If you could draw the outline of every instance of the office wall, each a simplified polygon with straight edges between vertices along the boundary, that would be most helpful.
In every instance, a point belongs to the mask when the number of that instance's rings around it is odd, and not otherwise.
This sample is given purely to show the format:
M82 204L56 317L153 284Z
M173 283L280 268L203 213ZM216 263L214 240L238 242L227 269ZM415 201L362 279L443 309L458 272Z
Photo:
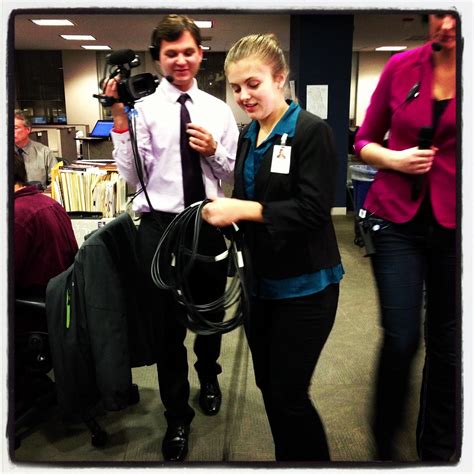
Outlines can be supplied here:
M63 68L67 119L69 124L87 124L91 129L100 117L99 103L97 99L92 97L92 94L97 93L98 89L96 63L96 55L95 51L87 51L63 50Z
M356 106L356 125L361 125L372 94L376 86L383 68L388 59L390 58L391 54L390 52L359 52L359 65L357 81Z
M358 74L359 60L359 52L353 52L352 55L351 76L350 95L349 113L350 125L352 125L355 123L356 115L356 98Z
M237 105L233 95L233 92L226 78L226 102L230 107L234 115L235 119L237 123L244 123L246 124L250 122L250 120L246 113Z

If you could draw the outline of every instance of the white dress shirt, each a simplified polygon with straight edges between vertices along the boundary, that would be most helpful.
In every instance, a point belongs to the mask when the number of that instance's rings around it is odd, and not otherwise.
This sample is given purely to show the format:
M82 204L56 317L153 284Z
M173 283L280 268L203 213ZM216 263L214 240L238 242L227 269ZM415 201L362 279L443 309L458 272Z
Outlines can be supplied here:
M139 152L144 168L146 188L154 209L162 212L179 213L184 209L184 202L180 147L180 116L181 106L177 101L182 92L163 78L154 94L146 97L135 105L136 113L136 133ZM232 183L238 137L238 128L230 107L222 101L198 88L196 79L192 87L186 92L191 98L185 103L189 111L192 123L201 126L211 133L217 144L216 155L205 157L201 155L200 162L207 197L223 196L220 180ZM138 190L140 186L133 157L129 132L119 133L112 131L111 135L114 145L113 155L120 173L128 183ZM149 207L143 192L134 199L134 210L138 212L149 212Z

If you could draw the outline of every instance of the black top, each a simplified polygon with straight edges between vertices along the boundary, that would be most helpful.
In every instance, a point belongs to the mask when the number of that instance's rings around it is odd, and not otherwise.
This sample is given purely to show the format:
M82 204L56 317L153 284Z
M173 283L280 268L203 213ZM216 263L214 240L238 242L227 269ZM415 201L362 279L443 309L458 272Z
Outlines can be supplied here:
M441 100L433 100L433 129L436 129L438 123L441 116L445 110L451 99L445 99Z

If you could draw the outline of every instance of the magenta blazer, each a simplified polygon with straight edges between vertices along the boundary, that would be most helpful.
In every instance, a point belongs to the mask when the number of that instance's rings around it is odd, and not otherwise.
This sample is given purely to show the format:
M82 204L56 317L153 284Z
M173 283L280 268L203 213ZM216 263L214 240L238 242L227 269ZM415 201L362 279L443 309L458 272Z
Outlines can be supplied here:
M431 126L433 121L433 108L432 87L433 71L431 42L422 47L392 56L384 68L377 86L373 94L362 125L356 135L354 147L358 157L363 147L372 142L381 144L387 131L390 130L388 144L389 149L399 150L417 146L420 127ZM434 216L439 224L448 228L456 228L456 101L453 97L439 120L433 139L433 146L438 147L431 170L424 177L420 195L416 201L412 201L411 194L414 179L412 175L397 172L393 170L379 170L365 200L364 207L372 213L395 223L406 223L415 216L425 195L429 193ZM413 88L417 84L418 96L413 96Z

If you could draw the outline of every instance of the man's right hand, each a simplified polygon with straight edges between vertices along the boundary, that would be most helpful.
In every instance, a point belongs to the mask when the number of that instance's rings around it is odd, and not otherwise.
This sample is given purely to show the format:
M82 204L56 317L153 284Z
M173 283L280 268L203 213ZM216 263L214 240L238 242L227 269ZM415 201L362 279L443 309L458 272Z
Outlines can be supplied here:
M115 102L111 107L112 114L114 122L114 128L117 130L128 130L128 118L125 109L124 104L120 102ZM104 87L103 92L104 95L118 99L119 97L117 85L120 78L117 76L107 80Z

